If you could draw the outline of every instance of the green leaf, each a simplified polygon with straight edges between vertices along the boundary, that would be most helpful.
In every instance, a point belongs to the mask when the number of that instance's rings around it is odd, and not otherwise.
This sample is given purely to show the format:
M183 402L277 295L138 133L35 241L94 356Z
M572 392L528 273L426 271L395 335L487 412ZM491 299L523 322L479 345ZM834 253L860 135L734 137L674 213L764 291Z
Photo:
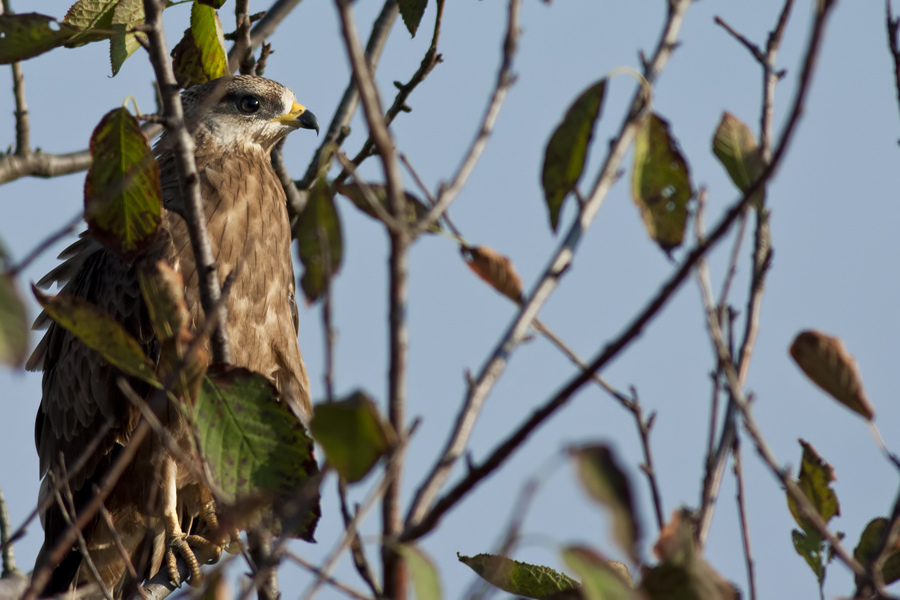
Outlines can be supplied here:
M34 13L26 14L0 14L0 64L6 64L31 58L64 44L81 30L66 23L60 23L52 17Z
M442 596L440 582L437 571L431 559L418 546L410 544L396 545L395 549L405 560L411 577L417 600L440 600Z
M668 254L682 243L688 215L687 204L693 195L689 169L676 141L670 134L668 122L654 112L645 120L635 140L632 197L639 208L649 236Z
M336 191L349 199L362 212L376 220L380 220L379 215L367 199L360 186L356 183L340 184L336 186ZM407 222L413 225L429 213L429 208L413 194L403 191L406 200ZM386 186L372 183L366 184L380 206L390 215L390 211ZM429 232L435 232L441 229L436 225L430 228Z
M605 94L606 79L602 79L585 90L572 104L552 135L546 147L542 173L542 183L552 229L556 232L563 202L567 195L575 189L583 172L596 123L600 116Z
M399 10L404 23L412 36L414 37L419 26L424 13L427 6L428 0L399 0Z
M545 566L534 565L518 561L502 556L487 554L479 554L473 557L463 556L457 553L458 560L469 567L478 575L496 587L511 594L524 597L538 599L560 591L578 588L578 583L563 573L555 571Z
M112 27L115 10L121 0L77 0L69 9L63 21L68 24L83 30L66 43L66 47L75 48L93 42L100 41L110 38L113 34Z
M111 25L113 29L122 33L110 38L110 57L113 77L118 73L122 65L141 45L135 37L139 36L146 41L146 35L142 33L125 33L126 31L133 30L135 26L144 22L144 11L143 0L120 0L114 11Z
M763 172L763 163L757 141L747 125L733 115L727 112L723 112L722 118L715 132L712 144L713 152L725 168L734 183L742 192L746 192L754 182ZM754 201L759 205L764 201L765 193L764 189L757 193Z
M234 503L250 496L272 496L282 501L293 496L319 472L314 456L314 445L296 414L279 398L273 385L264 376L243 368L215 365L208 371L195 406L195 422L200 442L200 448L214 480L225 496L225 502ZM317 498L299 528L291 530L291 534L311 542L320 512Z
M162 216L161 191L158 166L147 139L138 122L125 108L118 108L107 113L93 132L90 143L92 162L85 183L85 218L92 236L127 259L148 245L158 231Z
M795 528L792 532L792 542L797 553L803 557L815 575L820 587L823 585L826 572L826 568L824 559L826 551L826 545L823 538L816 532L808 536Z
M877 557L884 534L890 522L885 518L875 518L867 524L854 551L854 557L864 566L870 566ZM900 580L900 549L894 548L888 554L883 566L882 573L884 583L888 585Z
M181 87L186 88L218 78L228 74L227 60L223 44L224 40L220 22L216 11L212 7L195 2L191 11L191 27L185 31L184 36L172 51L173 66L177 82Z
M588 445L569 448L568 453L574 461L580 482L590 496L610 511L614 538L635 564L640 563L639 546L641 532L629 480L623 470L619 467L611 449L605 445Z
M800 471L797 481L798 485L827 524L834 516L840 516L840 507L834 490L830 487L835 478L833 468L821 458L811 444L800 438L799 442L803 449ZM796 502L788 495L788 502L789 508L795 520L807 535L814 531L818 535L818 531L800 515Z
M160 388L154 372L154 365L145 354L141 346L124 328L121 324L95 306L80 298L66 295L52 296L45 295L37 287L32 286L34 295L45 311L54 321L77 337L85 345L98 352L111 364L125 373Z
M19 293L17 284L10 274L0 274L0 363L15 367L20 367L26 358L28 347L29 327L27 310Z
M615 561L607 561L589 548L577 546L564 548L562 555L563 559L568 566L581 577L582 582L581 595L587 600L630 600L635 598L633 582L626 568L623 575L621 567L614 567L610 563ZM625 567L620 563L615 564Z
M334 202L334 193L323 179L319 179L309 194L307 204L298 218L296 229L299 258L305 269L299 283L309 304L313 303L322 297L328 289L333 278L340 270L343 252L343 241L340 217Z
M363 392L357 391L344 400L317 404L314 408L314 415L310 425L313 436L324 448L327 460L345 480L352 483L360 480L365 477L381 457L396 443L396 437L390 426L381 416L374 402Z

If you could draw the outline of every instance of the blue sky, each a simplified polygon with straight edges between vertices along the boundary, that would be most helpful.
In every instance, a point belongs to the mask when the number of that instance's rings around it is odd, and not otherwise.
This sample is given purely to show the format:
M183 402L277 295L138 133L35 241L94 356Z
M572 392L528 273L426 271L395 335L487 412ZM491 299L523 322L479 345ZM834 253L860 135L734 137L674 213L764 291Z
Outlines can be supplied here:
M761 428L782 463L798 465L803 437L834 466L842 516L831 522L853 548L866 522L890 512L898 482L896 473L879 454L862 421L807 382L786 352L796 332L813 327L841 337L856 358L888 447L900 451L900 405L892 405L900 339L898 270L900 207L896 201L900 124L881 3L844 1L830 23L808 107L784 164L768 190L775 254L763 306L760 336L748 380ZM544 146L568 105L583 89L618 66L638 66L638 50L651 51L666 13L662 1L525 0L515 81L487 151L450 213L467 238L510 255L529 290L559 244L549 227L539 180ZM409 414L425 419L411 444L403 486L407 502L443 444L464 395L464 369L477 372L514 315L514 307L470 273L451 241L431 235L417 242L411 257ZM762 73L749 54L712 21L716 14L760 44L780 12L780 1L704 0L689 9L679 46L657 86L653 108L668 119L691 168L694 183L708 186L708 225L738 196L709 148L722 111L734 113L758 133ZM706 440L713 357L696 282L688 281L642 336L602 373L621 389L635 384L646 409L658 412L651 439L666 512L698 502ZM494 547L525 480L570 443L609 441L629 469L642 511L647 558L656 534L648 489L637 467L642 455L632 417L595 387L587 387L422 542L440 568L447 598L460 597L473 576L454 553L473 555ZM440 50L444 59L408 101L414 112L400 115L393 127L397 143L432 189L453 175L479 124L499 63L506 2L462 0L446 6ZM624 179L616 184L541 318L583 356L592 356L632 318L676 266L648 239ZM35 146L52 153L81 150L101 116L133 94L144 111L152 110L151 69L140 51L111 79L106 45L55 51L23 63ZM387 236L349 203L341 203L346 246L344 267L335 284L338 394L362 387L384 402L387 370ZM275 35L267 75L289 86L324 126L329 121L350 76L332 1L304 0ZM792 519L779 486L747 441L744 445L750 521L760 597L817 597L815 578L791 546ZM584 542L618 558L603 513L585 498L564 460L543 485L529 513L517 559L559 567L559 545ZM469 446L477 461L575 372L565 358L539 338L519 348L487 403ZM40 375L0 370L0 482L16 526L34 506L39 481L31 428L40 397ZM0 187L0 239L20 258L46 234L81 210L83 173L49 180L25 179ZM721 573L747 592L731 475L727 472L706 554ZM387 104L394 95L393 80L408 80L427 48L435 8L432 1L416 39L398 22L378 69L378 84ZM776 96L776 132L792 99L814 2L797 0L778 63L789 71ZM612 80L585 179L591 182L636 84L621 76ZM323 364L320 310L301 308L300 343L319 399ZM341 528L331 481L327 482L317 546L297 543L294 550L317 562L327 553ZM296 178L302 175L318 140L303 130L288 138L285 161ZM833 564L826 579L826 596L851 594L853 580L845 566ZM38 523L16 547L19 564L30 567L43 538ZM0 143L14 142L12 94L0 94ZM751 236L747 236L731 300L743 310ZM18 0L12 7L63 17L68 1ZM187 26L188 6L167 10L166 24L170 48ZM23 288L52 268L63 241L23 273ZM290 565L282 573L285 597L297 597L310 578ZM366 34L382 3L365 0L355 6L359 29ZM732 236L710 257L714 284L721 285ZM357 117L344 148L354 155L364 139L364 123ZM341 579L363 588L346 557L336 571ZM374 514L362 530L373 541L381 528ZM376 181L381 171L371 159L361 172ZM221 11L226 30L232 29L231 2ZM575 213L569 205L562 217L563 231ZM361 499L370 480L353 493ZM250 11L267 7L257 0Z

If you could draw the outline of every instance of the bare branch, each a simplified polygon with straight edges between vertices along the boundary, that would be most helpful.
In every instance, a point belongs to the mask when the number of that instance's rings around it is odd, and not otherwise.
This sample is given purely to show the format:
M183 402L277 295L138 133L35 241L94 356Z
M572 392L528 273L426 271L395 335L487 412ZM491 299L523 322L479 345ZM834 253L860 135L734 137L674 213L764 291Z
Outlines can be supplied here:
M351 80L348 84L326 134L311 161L303 178L296 185L304 191L310 188L321 170L320 163L324 149L332 143L340 145L349 132L349 125L359 103L359 93L351 74ZM386 0L381 12L374 22L366 47L366 60L372 72L375 72L382 51L399 12L397 0ZM302 211L302 206L298 209L289 205L292 219Z
M750 600L756 600L757 596L756 591L756 583L754 562L751 545L750 534L746 505L745 485L742 464L742 460L740 448L740 440L736 439L733 449L734 465L734 469L737 485L737 491L736 498L741 526L742 539L746 565Z
M350 532L353 537L351 541L351 553L355 567L360 576L367 584L375 597L379 599L383 595L381 587L373 570L367 558L364 547L360 539L358 531L354 530ZM346 483L339 478L337 484L342 518L344 522L345 528L350 528L353 521L353 517L349 510L347 503L346 491Z
M229 72L233 73L239 66L240 74L244 75L253 74L255 63L250 31L251 24L249 10L249 0L236 0L235 5L236 29L236 40L234 46L229 54Z
M645 420L643 417L642 408L635 387L631 387L632 401L630 405L630 409L635 419L641 441L644 457L644 463L640 465L640 469L647 477L653 500L655 514L659 531L662 531L665 524L662 498L656 476L652 455L649 437L656 415L653 411Z
M0 492L0 544L2 544L2 553L0 553L0 560L2 560L2 571L0 571L0 577L5 578L13 574L21 572L16 565L13 546L10 542L10 520L8 508L1 489Z
M265 13L263 17L255 23L250 32L250 52L253 53L277 28L281 23L302 0L277 0ZM241 58L238 54L238 45L236 42L232 47L228 54L229 72L233 73L238 70Z
M765 58L759 47L733 28L719 16L715 16L713 21L720 26L746 48L754 57L758 61L762 64L765 62Z
M217 270L207 229L194 155L195 143L184 122L183 107L169 57L162 22L164 3L159 0L144 0L145 26L151 51L150 56L156 76L168 125L167 133L174 142L173 148L181 193L185 206L185 217L198 274L198 284L202 307L207 319L211 318L212 312L218 306L218 324L210 339L213 363L227 363L231 361L231 352L227 330L227 305L218 302L221 294Z
M330 576L323 575L321 570L314 565L293 552L286 552L285 555L288 559L294 562L303 568L319 577L326 583L348 596L357 600L373 600L373 597L368 596L337 580Z
M407 535L426 515L457 461L462 455L484 402L493 386L502 373L511 350L523 339L542 306L552 293L563 274L570 265L582 235L593 220L611 186L618 178L619 166L636 134L645 104L645 94L642 87L636 92L631 109L610 147L610 151L588 202L582 206L578 217L533 291L481 370L469 389L453 430L439 458L426 479L417 491L406 521ZM682 21L692 0L674 0L669 3L669 13L656 49L645 70L645 77L651 85L665 66L675 45ZM586 381L590 376L584 375Z

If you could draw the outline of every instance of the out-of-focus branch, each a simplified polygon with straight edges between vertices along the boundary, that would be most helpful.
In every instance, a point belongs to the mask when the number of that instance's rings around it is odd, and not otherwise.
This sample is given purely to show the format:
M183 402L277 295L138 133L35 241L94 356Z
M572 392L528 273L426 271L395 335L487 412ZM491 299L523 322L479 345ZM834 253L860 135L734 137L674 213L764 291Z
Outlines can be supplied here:
M898 29L900 29L900 19L893 17L891 0L886 0L886 24L889 50L891 54L894 66L894 75L898 106L900 108L900 40L898 40Z
M26 155L11 154L5 155L0 155L0 185L27 176L47 178L70 174L89 169L91 162L91 156L89 150L61 154L53 154L41 152L32 152ZM162 127L155 123L143 123L142 129L147 136L152 139L161 131Z
M185 206L185 219L197 268L200 298L206 319L210 319L214 310L218 310L217 325L210 339L213 363L228 363L232 360L227 330L227 305L218 301L221 295L217 269L213 255L200 193L200 186L194 156L195 146L194 141L185 124L182 103L168 54L162 19L162 13L165 3L158 0L144 0L145 26L150 52L150 57L157 80L167 126L167 134L172 142L181 193Z
M352 537L351 544L351 553L356 570L372 592L375 598L379 598L383 595L381 587L366 555L364 547L358 533L355 528L349 533ZM344 522L345 528L350 528L353 521L353 516L350 511L347 502L345 482L340 480L337 483L342 517Z
M563 274L572 263L574 253L584 232L589 227L613 183L618 179L620 165L637 131L647 104L643 87L636 92L631 108L614 140L590 198L581 208L579 215L539 281L474 381L470 386L453 430L439 458L423 484L418 489L406 521L406 535L415 530L429 512L434 512L431 507L458 459L462 456L484 402L495 383L501 375L511 352L525 336L542 306L552 293ZM647 62L644 75L650 86L655 81L667 62L676 44L683 18L692 0L671 0L665 25L652 58Z
M286 552L285 557L318 577L321 577L325 583L329 584L337 590L356 600L372 600L378 596L371 597L367 596L330 576L322 575L321 570L314 565L298 555L291 552Z
M303 190L309 189L312 185L320 170L320 163L324 149L332 143L340 145L346 136L353 116L359 103L359 93L352 75L351 79L346 88L338 108L320 145L313 157L303 178L297 182L297 187ZM366 47L365 55L371 71L375 72L380 56L399 13L399 8L396 0L386 0L381 12L374 22ZM289 205L292 217L302 211L302 206L297 210Z
M13 546L10 542L10 520L8 508L1 489L0 492L0 544L2 544L2 553L0 553L0 560L2 560L2 571L0 571L0 577L5 578L13 574L21 572L16 565Z
M775 71L777 56L794 0L785 0L777 22L769 34L765 53L717 17L716 22L748 48L763 70L763 92L760 125L760 152L763 165L768 166L772 159L772 145L774 122L774 97L777 84L783 73ZM759 319L764 291L765 279L771 263L771 232L768 221L768 210L762 205L756 209L756 223L752 274L745 318L745 330L737 362L741 385L745 383L759 327ZM726 411L722 434L712 462L708 467L701 496L701 507L698 522L697 538L701 546L705 543L713 518L716 500L722 481L726 463L737 437L736 408L730 398ZM727 301L727 292L724 288L718 316L721 328L723 316L723 308ZM726 286L730 276L730 270L726 280Z
M751 544L749 524L746 507L746 500L745 483L742 464L742 459L739 439L736 439L733 449L734 465L734 471L737 484L737 489L736 498L741 526L742 539L747 573L750 600L756 600L757 596L756 591L756 583L754 562Z

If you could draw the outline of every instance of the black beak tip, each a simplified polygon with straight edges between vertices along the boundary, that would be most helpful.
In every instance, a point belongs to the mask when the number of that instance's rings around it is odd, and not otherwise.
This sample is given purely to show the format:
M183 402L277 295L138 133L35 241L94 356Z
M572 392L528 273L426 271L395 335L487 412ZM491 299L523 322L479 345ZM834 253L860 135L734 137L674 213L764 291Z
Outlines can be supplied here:
M319 125L317 119L314 114L310 110L306 110L296 119L300 127L306 129L314 129L318 136L319 130Z

